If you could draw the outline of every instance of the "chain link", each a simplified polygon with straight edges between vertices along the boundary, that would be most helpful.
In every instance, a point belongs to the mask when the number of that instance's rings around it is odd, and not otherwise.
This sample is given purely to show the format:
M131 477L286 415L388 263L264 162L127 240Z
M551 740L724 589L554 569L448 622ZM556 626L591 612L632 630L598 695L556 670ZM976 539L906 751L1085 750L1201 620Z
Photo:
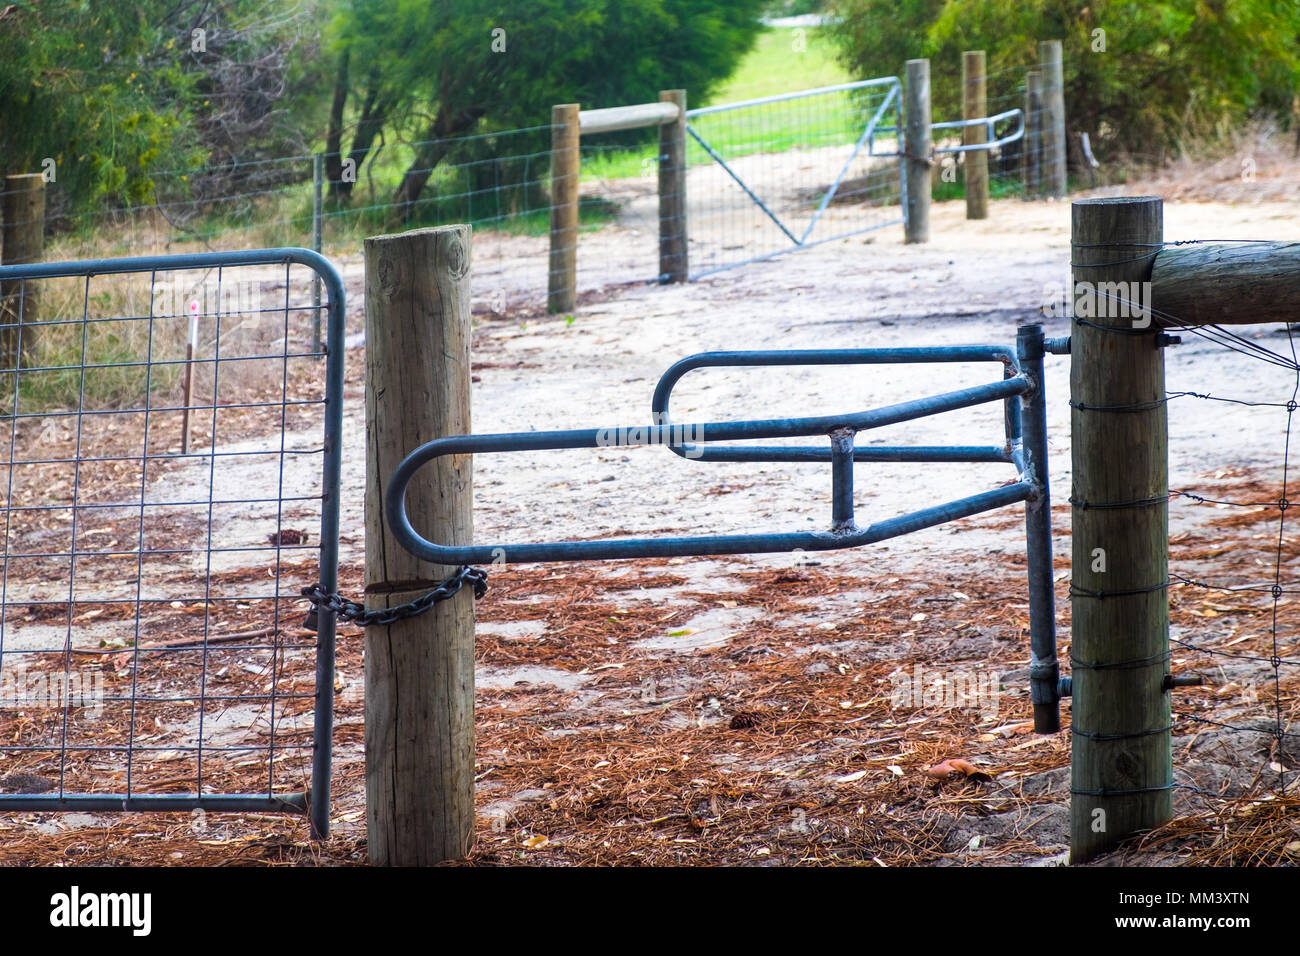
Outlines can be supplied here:
M436 604L452 597L467 583L473 586L475 599L482 598L487 591L487 573L482 569L462 565L455 573L429 592L408 603L389 608L367 610L364 604L350 600L337 593L326 592L317 584L302 588L301 593L313 605L304 623L309 630L317 627L317 610L323 606L333 610L337 617L363 627L376 625L384 626L423 614Z

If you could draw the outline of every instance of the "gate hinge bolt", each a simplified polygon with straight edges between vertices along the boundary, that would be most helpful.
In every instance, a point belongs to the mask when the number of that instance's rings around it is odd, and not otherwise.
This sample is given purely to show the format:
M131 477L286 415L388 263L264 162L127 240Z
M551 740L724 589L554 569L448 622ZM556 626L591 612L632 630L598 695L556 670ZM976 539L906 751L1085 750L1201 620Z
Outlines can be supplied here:
M1190 675L1176 676L1166 674L1162 683L1162 690L1167 691L1175 688L1193 686L1200 686L1205 683L1204 678L1200 675Z
M1156 348L1161 348L1181 344L1182 340L1181 336L1168 334L1162 332L1156 334L1154 342Z

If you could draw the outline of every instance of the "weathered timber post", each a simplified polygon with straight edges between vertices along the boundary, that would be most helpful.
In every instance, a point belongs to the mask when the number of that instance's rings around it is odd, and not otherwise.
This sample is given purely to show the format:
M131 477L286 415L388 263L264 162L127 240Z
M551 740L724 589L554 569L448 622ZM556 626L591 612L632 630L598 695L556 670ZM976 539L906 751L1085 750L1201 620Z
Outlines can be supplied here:
M1063 198L1067 193L1066 136L1065 109L1063 92L1063 65L1061 40L1040 41L1039 47L1042 72L1042 95L1043 107L1040 127L1043 149L1042 167L1044 175L1046 192L1054 198Z
M1027 72L1024 111L1024 134L1022 148L1022 199L1029 201L1042 192L1043 176L1041 120L1042 116L1042 73L1036 70Z
M905 243L928 243L930 236L931 175L932 157L930 66L928 59L913 59L906 62L903 144L904 182L906 207L905 226Z
M572 311L576 302L576 272L578 225L578 194L580 171L580 107L577 103L553 106L552 119L550 242L548 293L548 313Z
M974 149L964 152L966 215L967 220L984 219L988 218L988 152L984 149ZM962 67L963 77L963 121L987 117L985 51L965 51L963 55ZM987 143L987 128L983 124L963 127L962 142L964 146Z
M1158 346L1158 323L1133 313L1138 303L1149 306L1152 266L1162 240L1162 200L1148 197L1083 200L1072 205L1074 319L1071 327L1072 531L1072 707L1071 862L1081 862L1116 845L1122 837L1166 823L1173 811L1169 696L1163 685L1169 670L1167 524L1167 430L1163 349Z
M659 126L658 200L659 220L659 267L660 281L664 283L687 282L689 275L687 237L687 210L686 199L687 177L686 150L686 90L660 91L659 101L675 104L679 110L679 119Z
M43 174L21 174L6 176L3 209L3 265L14 265L37 262L42 258L45 223L45 195ZM0 326L0 368L15 369L20 367L19 342L21 337L21 364L29 365L38 341L39 327L38 301L35 284L29 280L12 280L0 286Z
M1154 308L1177 319L1182 325L1210 325L1300 322L1300 242L1259 242L1206 243L1163 249L1155 259L1151 277Z
M366 509L366 602L369 609L395 607L427 592L456 569L420 561L399 545L384 523L383 494L397 464L412 450L431 439L470 432L470 226L455 225L365 239L367 474ZM464 856L472 845L474 818L474 598L469 588L421 615L386 626L368 626L365 641L365 743L369 860L378 865L425 865ZM453 455L427 465L411 482L407 505L414 527L432 540L462 545L472 544L471 457Z

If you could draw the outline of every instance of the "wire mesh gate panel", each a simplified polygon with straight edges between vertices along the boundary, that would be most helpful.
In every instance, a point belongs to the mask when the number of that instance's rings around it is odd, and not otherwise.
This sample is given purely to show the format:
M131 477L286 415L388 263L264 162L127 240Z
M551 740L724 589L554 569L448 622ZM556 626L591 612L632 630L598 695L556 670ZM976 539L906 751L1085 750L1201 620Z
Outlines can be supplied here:
M335 617L322 611L312 632L305 629L300 587L318 581L331 592L337 585L337 561L344 300L343 282L328 261L307 249L272 249L2 267L5 323L0 329L0 492L4 561L0 590L0 810L277 810L309 812L315 834L328 832ZM324 347L315 346L321 315L311 305L318 280L327 292Z
M733 103L687 110L688 143L687 221L691 275L692 279L785 252L903 222L902 169L896 131L903 127L901 85L897 77L886 77ZM883 151L896 158L878 158Z

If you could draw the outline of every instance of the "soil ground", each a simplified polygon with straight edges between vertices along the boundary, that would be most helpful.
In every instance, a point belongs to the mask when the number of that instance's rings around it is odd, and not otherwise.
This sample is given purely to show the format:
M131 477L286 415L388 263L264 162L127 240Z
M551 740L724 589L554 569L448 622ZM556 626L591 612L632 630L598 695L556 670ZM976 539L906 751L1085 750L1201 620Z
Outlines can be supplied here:
M1069 735L1030 732L1023 517L1008 508L863 549L815 554L493 567L477 620L477 834L471 864L1062 864L1068 840ZM966 222L961 202L936 205L928 245L905 246L897 226L677 286L627 285L590 295L569 319L495 311L476 293L474 432L643 424L658 375L678 358L703 350L1013 343L1017 325L1042 320L1048 335L1066 335L1067 320L1040 316L1046 289L1069 281L1069 203L994 201L988 221ZM1293 730L1297 677L1253 658L1298 658L1294 603L1260 593L1178 588L1171 590L1175 673L1202 673L1206 684L1176 692L1175 779L1175 821L1098 862L1142 864L1295 862L1300 841L1294 822L1297 753L1269 735L1277 719ZM829 475L825 466L699 464L653 448L483 456L474 462L476 538L481 542L820 528L829 524ZM188 814L0 814L0 863L364 863L362 636L346 627L339 639L332 837L314 846L298 818L209 814L200 828ZM1250 508L1175 498L1170 508L1172 566L1187 577L1232 586L1271 580L1280 542L1275 502L1282 492L1286 411L1187 398L1169 403L1171 487ZM883 366L839 369L718 369L691 373L674 394L675 421L708 421L857 410L1001 377L987 366ZM1012 477L1007 466L859 464L856 500L859 524L990 488ZM1285 404L1296 385L1296 375L1188 335L1168 356L1168 388ZM1300 239L1294 200L1167 203L1165 239ZM1067 359L1047 362L1059 654L1069 660L1070 450ZM344 463L343 590L359 593L364 542L363 352L348 350ZM998 442L1000 412L982 407L872 434L881 443ZM359 346L363 290L359 257L345 258L351 342ZM1287 330L1261 326L1240 334L1290 356ZM1293 578L1297 543L1287 525L1281 536L1282 578ZM952 685L984 688L977 703L955 706ZM967 769L949 775L935 765L959 758ZM901 686L934 691L899 702Z

